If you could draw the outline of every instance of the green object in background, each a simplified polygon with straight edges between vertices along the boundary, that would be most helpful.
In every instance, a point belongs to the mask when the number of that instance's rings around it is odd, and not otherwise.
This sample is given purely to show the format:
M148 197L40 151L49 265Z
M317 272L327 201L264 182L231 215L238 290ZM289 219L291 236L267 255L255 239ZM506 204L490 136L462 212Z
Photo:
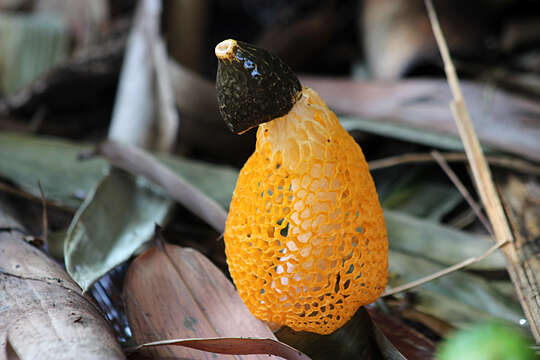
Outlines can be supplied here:
M62 17L51 14L23 15L17 14L0 14L0 93L9 94L23 87L43 74L52 67L67 57L69 44L69 34L68 27Z
M526 337L518 330L509 326L498 323L490 322L486 323L481 323L457 332L445 341L438 349L436 359L441 360L531 360L536 358L535 353Z

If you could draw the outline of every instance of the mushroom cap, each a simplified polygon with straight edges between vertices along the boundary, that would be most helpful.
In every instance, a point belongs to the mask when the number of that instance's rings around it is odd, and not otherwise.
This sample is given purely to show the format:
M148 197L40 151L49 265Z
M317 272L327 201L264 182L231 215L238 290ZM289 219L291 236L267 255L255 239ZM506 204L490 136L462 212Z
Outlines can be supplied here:
M278 57L265 50L243 42L230 39L221 42L216 46L215 51L218 62L218 68L216 82L216 87L219 112L231 131L240 134L260 124L284 115L288 113L298 98L302 88L296 75L291 68Z

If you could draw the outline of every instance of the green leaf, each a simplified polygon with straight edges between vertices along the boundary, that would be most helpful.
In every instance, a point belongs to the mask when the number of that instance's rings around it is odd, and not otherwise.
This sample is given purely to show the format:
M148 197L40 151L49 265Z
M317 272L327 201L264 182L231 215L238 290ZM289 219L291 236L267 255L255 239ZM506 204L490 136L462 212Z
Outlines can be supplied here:
M126 260L142 245L151 238L156 223L163 223L173 202L164 195L153 185L144 179L134 177L119 170L112 169L110 174L106 176L84 202L75 215L68 231L64 246L64 258L67 271L76 282L86 291L96 281L110 270Z
M452 265L468 258L480 255L487 251L493 244L487 237L471 234L402 213L384 209L390 249L412 256L429 260L442 265ZM468 269L483 270L505 269L505 260L501 252L496 252L482 261L471 265ZM413 276L421 277L415 269L410 269Z
M39 180L47 198L70 208L77 208L85 197L96 185L102 177L107 167L107 163L100 159L96 159L88 161L80 161L76 158L80 152L90 150L89 146L77 145L68 141L53 138L5 133L0 133L0 176L14 183L24 190L36 196L40 196L40 192L37 184Z

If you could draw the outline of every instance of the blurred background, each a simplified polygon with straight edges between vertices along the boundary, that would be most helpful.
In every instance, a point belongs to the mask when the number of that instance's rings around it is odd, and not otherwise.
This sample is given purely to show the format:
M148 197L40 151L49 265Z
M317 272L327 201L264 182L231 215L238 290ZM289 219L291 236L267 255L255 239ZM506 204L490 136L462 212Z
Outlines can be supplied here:
M491 229L473 207L482 208L449 105L452 98L423 0L91 0L0 0L0 195L14 204L30 234L43 232L37 178L43 183L47 200L52 202L48 213L49 252L62 262L71 255L62 253L67 230L76 211L101 178L103 168L80 171L72 155L108 138L198 164L180 173L227 209L237 173L255 147L255 130L240 136L230 133L218 114L214 84L217 66L213 47L227 37L249 42L277 54L297 72L303 85L316 89L361 146L368 160L386 216L390 246L390 286L397 286L435 272L488 249ZM531 271L531 282L522 286L530 290L539 285L540 259L540 3L536 1L498 0L435 0L435 5L478 137L492 167L494 178L513 228L521 264ZM531 332L530 318L525 317L502 255L497 253L486 260L422 288L389 297L370 310L371 317L387 336L393 332L412 343L411 358L432 358L436 344L453 331L482 320L501 321ZM183 207L166 203L161 218L136 219L153 230L154 222L163 222L167 241L197 249L228 274L220 233ZM122 284L131 256L136 250L118 245L121 255L113 268L100 267L92 281L108 274L89 288L113 325L120 343L128 345L132 334L123 309ZM453 169L449 171L431 153L438 150ZM463 182L459 190L452 174ZM150 237L141 236L140 245ZM96 261L89 255L83 261Z
M400 79L443 78L440 58L422 1L349 1L270 1L262 0L202 1L164 0L157 19L152 20L163 36L173 68L171 76L181 118L177 148L183 154L240 166L252 149L253 135L237 137L227 133L214 112L214 97L211 88L217 69L213 48L220 41L230 37L256 44L277 54L299 73L343 79L393 82ZM123 57L136 6L136 1L1 0L0 5L0 90L4 97L1 103L2 127L32 126L39 133L75 138L95 139L104 133L110 121ZM540 39L539 4L534 1L441 1L435 2L442 27L461 79L475 79L483 85L486 93L492 88L510 89L531 98L539 97L540 56L538 46ZM349 97L370 97L380 105L383 98L399 97L400 93L421 90L392 87L386 96L382 87L365 89L368 95L348 93ZM328 99L334 111L372 117L391 117L396 104L389 104L384 112L352 109L350 105L337 106ZM333 94L338 90L332 82L318 86L329 92ZM432 130L433 126L416 119L414 127ZM316 85L305 79L304 83L309 86ZM366 151L372 152L372 146L366 146ZM436 132L449 132L439 127Z

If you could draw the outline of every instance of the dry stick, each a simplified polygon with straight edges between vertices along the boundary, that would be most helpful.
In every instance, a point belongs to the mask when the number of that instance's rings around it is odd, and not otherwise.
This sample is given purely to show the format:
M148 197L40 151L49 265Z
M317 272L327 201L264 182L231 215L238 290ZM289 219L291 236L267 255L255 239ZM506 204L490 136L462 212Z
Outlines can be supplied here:
M0 182L0 192L3 192L17 196L21 198L29 200L35 202L42 202L41 198L27 192L23 191L11 186L4 183ZM73 210L65 206L59 204L51 200L46 200L46 203L50 206L63 211L68 212L73 212Z
M213 227L217 231L221 233L224 232L227 213L219 204L177 175L168 168L160 163L154 158L144 151L135 147L111 141L106 141L97 146L96 152L105 158L112 164L132 174L143 176L164 188L170 197L182 204Z
M459 84L456 73L431 0L425 0L428 13L434 34L441 53L448 82L455 100L450 104L455 121L469 160L476 186L494 230L496 242L502 244L513 241L513 236L507 221L498 195L491 177L490 171L470 119ZM520 264L515 245L503 247L502 251L507 260L507 269L516 289L522 307L531 327L531 331L536 340L540 342L540 304L534 300L530 290L529 278ZM527 295L524 290L529 291Z
M394 156L368 162L371 171L393 166L410 163L433 162L434 159L430 153L411 153L407 154ZM521 159L509 157L487 156L486 158L491 165L505 168L533 175L540 175L540 166L528 162ZM460 162L467 161L467 156L463 153L452 152L450 153L442 153L441 156L448 162Z
M473 127L469 116L450 55L431 1L426 0L426 4L429 16L433 29L445 66L445 70L451 90L453 94L454 100L450 105L473 172L474 179L483 202L486 206L486 210L491 221L498 241L510 240L513 238L509 228L498 196L491 178L491 174Z
M438 163L456 187L460 192L467 202L490 235L493 239L494 235L491 226L489 222L485 217L481 210L480 206L474 200L468 191L452 169L448 165L447 163L438 151L432 151L431 154Z

